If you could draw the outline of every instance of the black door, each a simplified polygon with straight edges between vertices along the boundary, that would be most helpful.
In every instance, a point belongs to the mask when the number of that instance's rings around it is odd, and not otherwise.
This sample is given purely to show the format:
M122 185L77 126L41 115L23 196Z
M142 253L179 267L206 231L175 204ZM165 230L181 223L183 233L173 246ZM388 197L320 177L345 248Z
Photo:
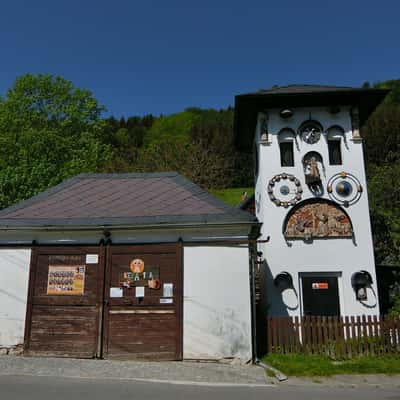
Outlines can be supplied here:
M338 282L337 277L331 276L320 276L317 275L313 276L303 276L301 279L302 283L303 303L303 315L337 316L340 316L340 311L338 287Z

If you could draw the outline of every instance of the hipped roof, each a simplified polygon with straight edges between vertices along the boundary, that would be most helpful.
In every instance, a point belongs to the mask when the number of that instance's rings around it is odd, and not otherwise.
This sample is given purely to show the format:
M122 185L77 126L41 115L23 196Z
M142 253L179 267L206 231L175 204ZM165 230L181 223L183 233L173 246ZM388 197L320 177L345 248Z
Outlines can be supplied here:
M215 224L233 224L240 223L252 224L257 223L256 219L248 213L236 208L229 206L215 198L190 181L177 173L166 173L103 174L82 174L63 182L56 186L32 198L0 211L0 230L15 227L103 227L123 226L136 227L148 225Z

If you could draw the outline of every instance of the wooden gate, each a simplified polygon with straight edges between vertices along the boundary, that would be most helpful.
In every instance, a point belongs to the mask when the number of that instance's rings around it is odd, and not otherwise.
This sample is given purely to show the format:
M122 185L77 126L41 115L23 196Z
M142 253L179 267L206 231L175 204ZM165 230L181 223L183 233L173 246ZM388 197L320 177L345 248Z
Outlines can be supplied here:
M182 250L179 244L166 244L162 245L70 247L37 247L32 253L25 337L25 353L35 355L89 358L122 358L127 359L176 360L182 359Z
M40 247L33 250L31 265L25 337L25 350L28 354L52 356L87 358L92 358L98 355L99 311L102 300L104 271L103 253L100 247Z
M182 360L182 302L181 247L175 244L169 245L117 246L110 247L107 256L104 324L103 347L103 355L107 358L166 360Z

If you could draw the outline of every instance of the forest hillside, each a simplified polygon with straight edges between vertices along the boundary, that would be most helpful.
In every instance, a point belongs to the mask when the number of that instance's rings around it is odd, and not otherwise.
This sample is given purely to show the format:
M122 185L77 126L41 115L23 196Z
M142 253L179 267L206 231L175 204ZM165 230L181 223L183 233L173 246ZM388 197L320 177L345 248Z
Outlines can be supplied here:
M253 186L253 155L237 151L233 145L233 109L229 107L221 110L192 108L170 115L127 116L119 119L103 116L105 109L93 96L90 91L76 87L70 82L61 77L28 74L17 78L14 84L0 99L0 208L5 207L27 198L81 172L132 172L177 171L212 193L233 204L238 204L242 190L251 191ZM364 141L372 224L377 264L400 265L400 79L370 84L365 82L364 87L389 88L393 90L381 106L376 110L362 130Z

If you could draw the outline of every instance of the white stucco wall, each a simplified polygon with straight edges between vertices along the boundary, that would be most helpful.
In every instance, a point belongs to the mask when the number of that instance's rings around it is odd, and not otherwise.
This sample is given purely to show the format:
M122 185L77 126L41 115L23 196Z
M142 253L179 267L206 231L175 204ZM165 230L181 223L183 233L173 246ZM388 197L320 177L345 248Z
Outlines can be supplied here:
M257 215L262 224L262 238L270 237L269 243L260 246L266 261L266 287L268 299L266 305L271 315L289 315L298 316L302 314L302 304L300 274L305 273L332 273L338 276L341 315L377 315L379 311L373 249L366 182L362 146L361 142L352 141L352 127L349 107L342 107L341 113L333 114L322 108L302 109L294 109L294 116L286 120L279 117L279 110L270 110L268 126L270 144L259 144L260 132L255 133L259 151L259 173L256 184ZM308 151L317 151L324 158L325 174L320 170L324 193L321 197L329 200L326 188L328 180L337 173L345 170L358 178L363 188L363 192L359 201L345 209L351 219L355 235L355 243L350 239L339 239L313 240L310 244L300 240L290 241L291 247L286 242L282 232L284 219L291 208L277 207L268 197L267 188L268 182L273 176L284 172L295 175L300 181L303 189L302 200L316 197L309 190L305 183L302 159ZM319 121L325 130L334 125L340 125L345 131L346 141L341 143L342 165L330 165L326 138L322 136L318 143L312 145L304 142L297 136L298 149L294 143L294 167L281 167L278 134L282 128L287 127L297 131L301 123L310 118ZM368 288L368 300L363 303L357 301L351 283L351 274L361 270L369 271L373 279L372 290ZM289 289L282 294L273 286L273 278L282 271L288 271L293 277L295 291Z
M185 359L216 359L228 357L234 357L246 361L251 359L251 317L249 271L249 255L247 247L201 247L184 247L184 315L183 354Z
M12 347L23 343L24 335L29 273L30 257L31 249L0 249L0 347Z

